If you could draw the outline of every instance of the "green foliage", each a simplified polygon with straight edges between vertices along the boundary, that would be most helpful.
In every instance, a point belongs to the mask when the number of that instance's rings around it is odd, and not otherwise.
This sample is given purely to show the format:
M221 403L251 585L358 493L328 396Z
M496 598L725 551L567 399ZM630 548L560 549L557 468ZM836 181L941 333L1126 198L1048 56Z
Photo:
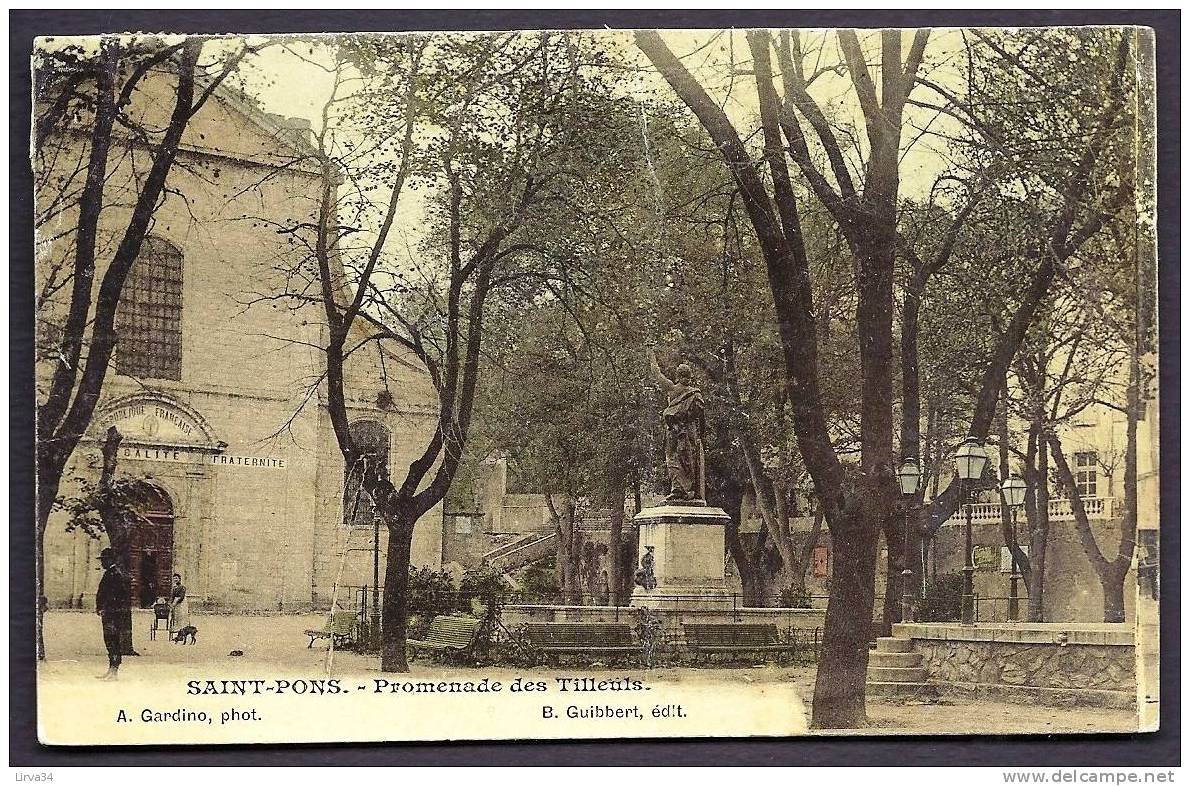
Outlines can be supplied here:
M804 587L795 587L791 586L782 590L780 597L780 605L784 608L812 608L812 599L808 590Z
M436 571L423 567L411 567L408 586L410 614L418 616L428 624L434 617L459 613L483 616L489 599L506 594L507 588L500 573L493 568L483 566L465 572L460 583L456 584L450 573L444 570Z
M460 596L468 602L467 611L471 612L476 611L475 603L482 604L487 604L491 598L497 598L508 590L502 574L491 566L483 565L466 571L461 580L459 590Z
M925 594L917 611L917 620L923 622L956 622L960 620L963 589L963 577L961 573L951 573L938 576L934 582L927 584Z
M547 598L556 597L560 591L556 577L556 556L552 555L527 566L519 576L521 587L521 594L530 599Z
M445 571L436 571L423 567L419 568L411 567L408 586L408 606L410 614L418 616L427 622L436 616L452 614L459 610L459 593L451 575Z
M54 502L53 510L66 512L66 532L81 530L94 540L108 533L106 522L119 521L126 522L136 517L138 508L152 492L142 478L123 476L117 478L106 488L97 483L93 477L80 473L69 477L71 492L59 494Z

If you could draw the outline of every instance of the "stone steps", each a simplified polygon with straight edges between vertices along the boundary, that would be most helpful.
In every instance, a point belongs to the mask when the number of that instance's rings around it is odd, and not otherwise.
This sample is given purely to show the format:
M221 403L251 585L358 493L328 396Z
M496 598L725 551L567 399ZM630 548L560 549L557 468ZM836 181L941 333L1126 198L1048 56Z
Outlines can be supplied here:
M893 667L869 666L867 676L868 682L920 683L925 681L925 669L920 666L910 667Z
M875 650L869 653L869 666L892 668L910 668L920 666L922 658L921 654L914 652L891 652Z
M922 666L922 654L912 651L912 639L895 637L879 637L875 651L870 651L866 687L867 695L877 697L915 698L920 699L936 697L938 693L937 687L925 682L925 670Z
M903 653L912 652L912 640L907 638L891 637L877 637L876 642L878 652L888 652Z
M869 680L866 684L866 696L871 697L896 697L908 699L925 699L936 698L940 695L937 686L923 682L882 682Z

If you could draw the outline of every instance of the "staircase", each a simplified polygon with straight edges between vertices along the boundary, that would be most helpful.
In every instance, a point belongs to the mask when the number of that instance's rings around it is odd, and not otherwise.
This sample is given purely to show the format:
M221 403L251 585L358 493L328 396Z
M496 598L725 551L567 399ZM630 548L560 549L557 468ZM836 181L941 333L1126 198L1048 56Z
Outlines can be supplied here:
M515 570L552 553L556 548L554 544L556 533L551 531L546 533L529 533L484 554L482 558L492 568L506 573Z
M878 637L876 649L869 653L869 666L867 674L867 695L912 698L932 698L937 696L937 686L926 682L921 653L913 652L911 639L894 637Z

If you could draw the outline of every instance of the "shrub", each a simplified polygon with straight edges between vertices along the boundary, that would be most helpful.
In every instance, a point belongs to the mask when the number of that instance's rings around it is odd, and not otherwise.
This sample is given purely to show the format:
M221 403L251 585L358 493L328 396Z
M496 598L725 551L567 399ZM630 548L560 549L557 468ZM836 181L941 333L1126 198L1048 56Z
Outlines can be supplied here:
M796 587L790 586L781 591L780 604L782 608L811 608L811 596L807 589L803 587Z
M507 591L507 586L501 573L488 565L483 565L466 571L462 578L460 586L460 610L475 614L478 610L476 605L485 606L494 598L498 598ZM476 616L484 616L478 612Z
M430 620L437 616L450 614L458 610L458 591L450 574L445 571L435 571L424 568L410 568L408 591L409 603L409 613Z
M954 622L959 621L961 614L963 583L962 573L949 573L937 577L934 582L927 584L925 594L917 613L917 620L923 622Z
M556 579L556 557L551 555L526 567L519 577L521 585L521 591L526 600L530 602L550 601L557 598L561 592Z

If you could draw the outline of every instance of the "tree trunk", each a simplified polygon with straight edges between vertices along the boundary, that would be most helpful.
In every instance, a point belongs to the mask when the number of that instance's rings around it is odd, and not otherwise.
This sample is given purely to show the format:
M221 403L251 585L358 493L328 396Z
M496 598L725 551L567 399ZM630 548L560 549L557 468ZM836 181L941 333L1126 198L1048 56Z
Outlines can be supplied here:
M728 553L736 567L740 579L743 604L748 607L762 607L766 605L764 599L767 582L762 562L764 534L766 526L763 522L757 537L759 542L749 549L743 541L740 531L744 489L739 483L725 482L720 484L720 501L729 518L725 526L725 543Z
M836 524L828 517L836 559L823 636L824 644L816 682L812 726L816 728L860 727L866 724L865 687L869 645L873 623L875 564L880 532L893 512L896 491L893 461L892 366L892 300L893 246L892 223L878 222L863 253L857 253L859 270L857 316L862 374L861 417L861 463L863 475L846 506L843 520Z
M1126 621L1125 604L1125 581L1128 571L1113 568L1100 576L1104 598L1103 605L1103 619L1105 623L1122 623Z
M44 542L51 510L59 491L62 472L61 468L54 469L49 451L39 439L37 446L37 456L38 460L36 481L37 491L37 504L35 551L36 650L38 659L45 660L46 650L44 640L44 615L48 602L45 592L45 575Z
M638 528L633 526L628 538L621 544L622 562L621 573L618 578L620 590L621 605L629 605L635 587L634 578L638 558L639 542Z
M1124 622L1123 584L1132 560L1136 539L1135 518L1126 512L1121 522L1120 541L1116 558L1108 561L1098 544L1076 484L1076 480L1064 454L1059 438L1053 433L1047 435L1052 452L1058 476L1069 498L1080 543L1100 582L1104 597L1104 622ZM1130 439L1135 444L1135 424L1130 424ZM1135 463L1134 458L1126 469L1135 474Z
M740 574L741 584L741 604L747 608L762 608L767 605L766 600L768 584L762 571L754 565L745 573L742 569Z
M35 582L36 650L38 659L44 660L46 656L44 637L44 612L49 602L45 594L45 535L53 505L58 496L65 464L73 450L73 442L66 451L61 444L50 440L44 435L39 435L36 446L37 469L35 478L36 492Z
M622 498L619 507L613 506L611 514L608 553L609 564L608 571L609 604L613 606L623 605L621 593L620 577L623 572L622 544L623 525L625 516Z
M44 639L44 616L49 603L44 590L45 581L44 540L46 525L39 509L38 513L37 532L35 544L35 576L36 590L35 594L36 612L36 656L38 660L46 660L46 651Z
M903 515L893 515L886 520L883 529L884 540L886 547L886 572L880 631L880 636L891 636L891 625L903 621L901 617L902 573L904 566L905 535L904 531L905 521Z
M625 448L614 461L609 474L609 480L606 495L606 504L611 508L608 553L608 578L609 604L613 606L621 605L622 596L621 592L620 577L623 572L623 565L621 545L623 538L623 526L625 518L625 499L628 488L631 456L627 448L631 445L631 437L625 434L620 441Z
M745 546L740 535L738 521L730 519L725 526L725 537L727 549L736 568L740 580L743 605L750 607L761 607L765 605L764 596L767 583L756 555Z
M1026 591L1029 586L1029 558L1019 546L1015 523L1016 511L1011 510L1001 495L1001 533L1004 544L1009 550L1015 565L1014 574L1020 573ZM999 472L1001 483L1010 476L1009 448L1010 438L1008 407L1008 389L1006 383L1002 390L998 416L999 454Z
M811 725L817 729L852 728L863 725L866 719L865 687L874 600L875 562L880 528L871 523L859 521L849 528L840 527L832 535L834 558L831 587L816 678Z
M555 577L559 587L562 605L581 605L580 578L581 544L575 520L577 503L573 495L567 495L564 509L559 511L551 492L545 491L543 483L543 493L547 508L555 529L556 551Z
M382 639L381 672L409 672L406 654L406 644L408 624L408 586L411 557L411 544L416 518L409 515L388 523L388 535L382 608Z
M808 598L809 594L806 582L806 576L809 569L814 550L817 546L820 539L824 520L822 506L818 505L815 512L812 527L803 543L796 553L796 558L787 564L786 571L790 584L791 594L796 598Z
M783 579L778 590L796 591L799 595L804 594L805 586L804 577L808 554L804 560L800 558L806 549L799 550L795 545L790 524L790 514L787 489L783 488L778 484L774 484L774 521L769 533L769 539L780 558L782 566L777 578ZM815 524L820 528L821 521L815 516ZM818 533L813 533L809 538L816 539ZM807 547L812 550L813 545Z
M1032 511L1033 515L1030 523L1030 542L1029 577L1027 585L1029 589L1028 618L1030 622L1044 622L1044 595L1046 552L1049 526L1048 511L1049 495L1048 480L1049 476L1048 459L1048 448L1042 432L1044 425L1039 418L1044 416L1039 415L1033 422L1031 438L1035 440L1035 463L1029 473L1032 477L1028 481L1030 489L1028 493L1033 497Z

